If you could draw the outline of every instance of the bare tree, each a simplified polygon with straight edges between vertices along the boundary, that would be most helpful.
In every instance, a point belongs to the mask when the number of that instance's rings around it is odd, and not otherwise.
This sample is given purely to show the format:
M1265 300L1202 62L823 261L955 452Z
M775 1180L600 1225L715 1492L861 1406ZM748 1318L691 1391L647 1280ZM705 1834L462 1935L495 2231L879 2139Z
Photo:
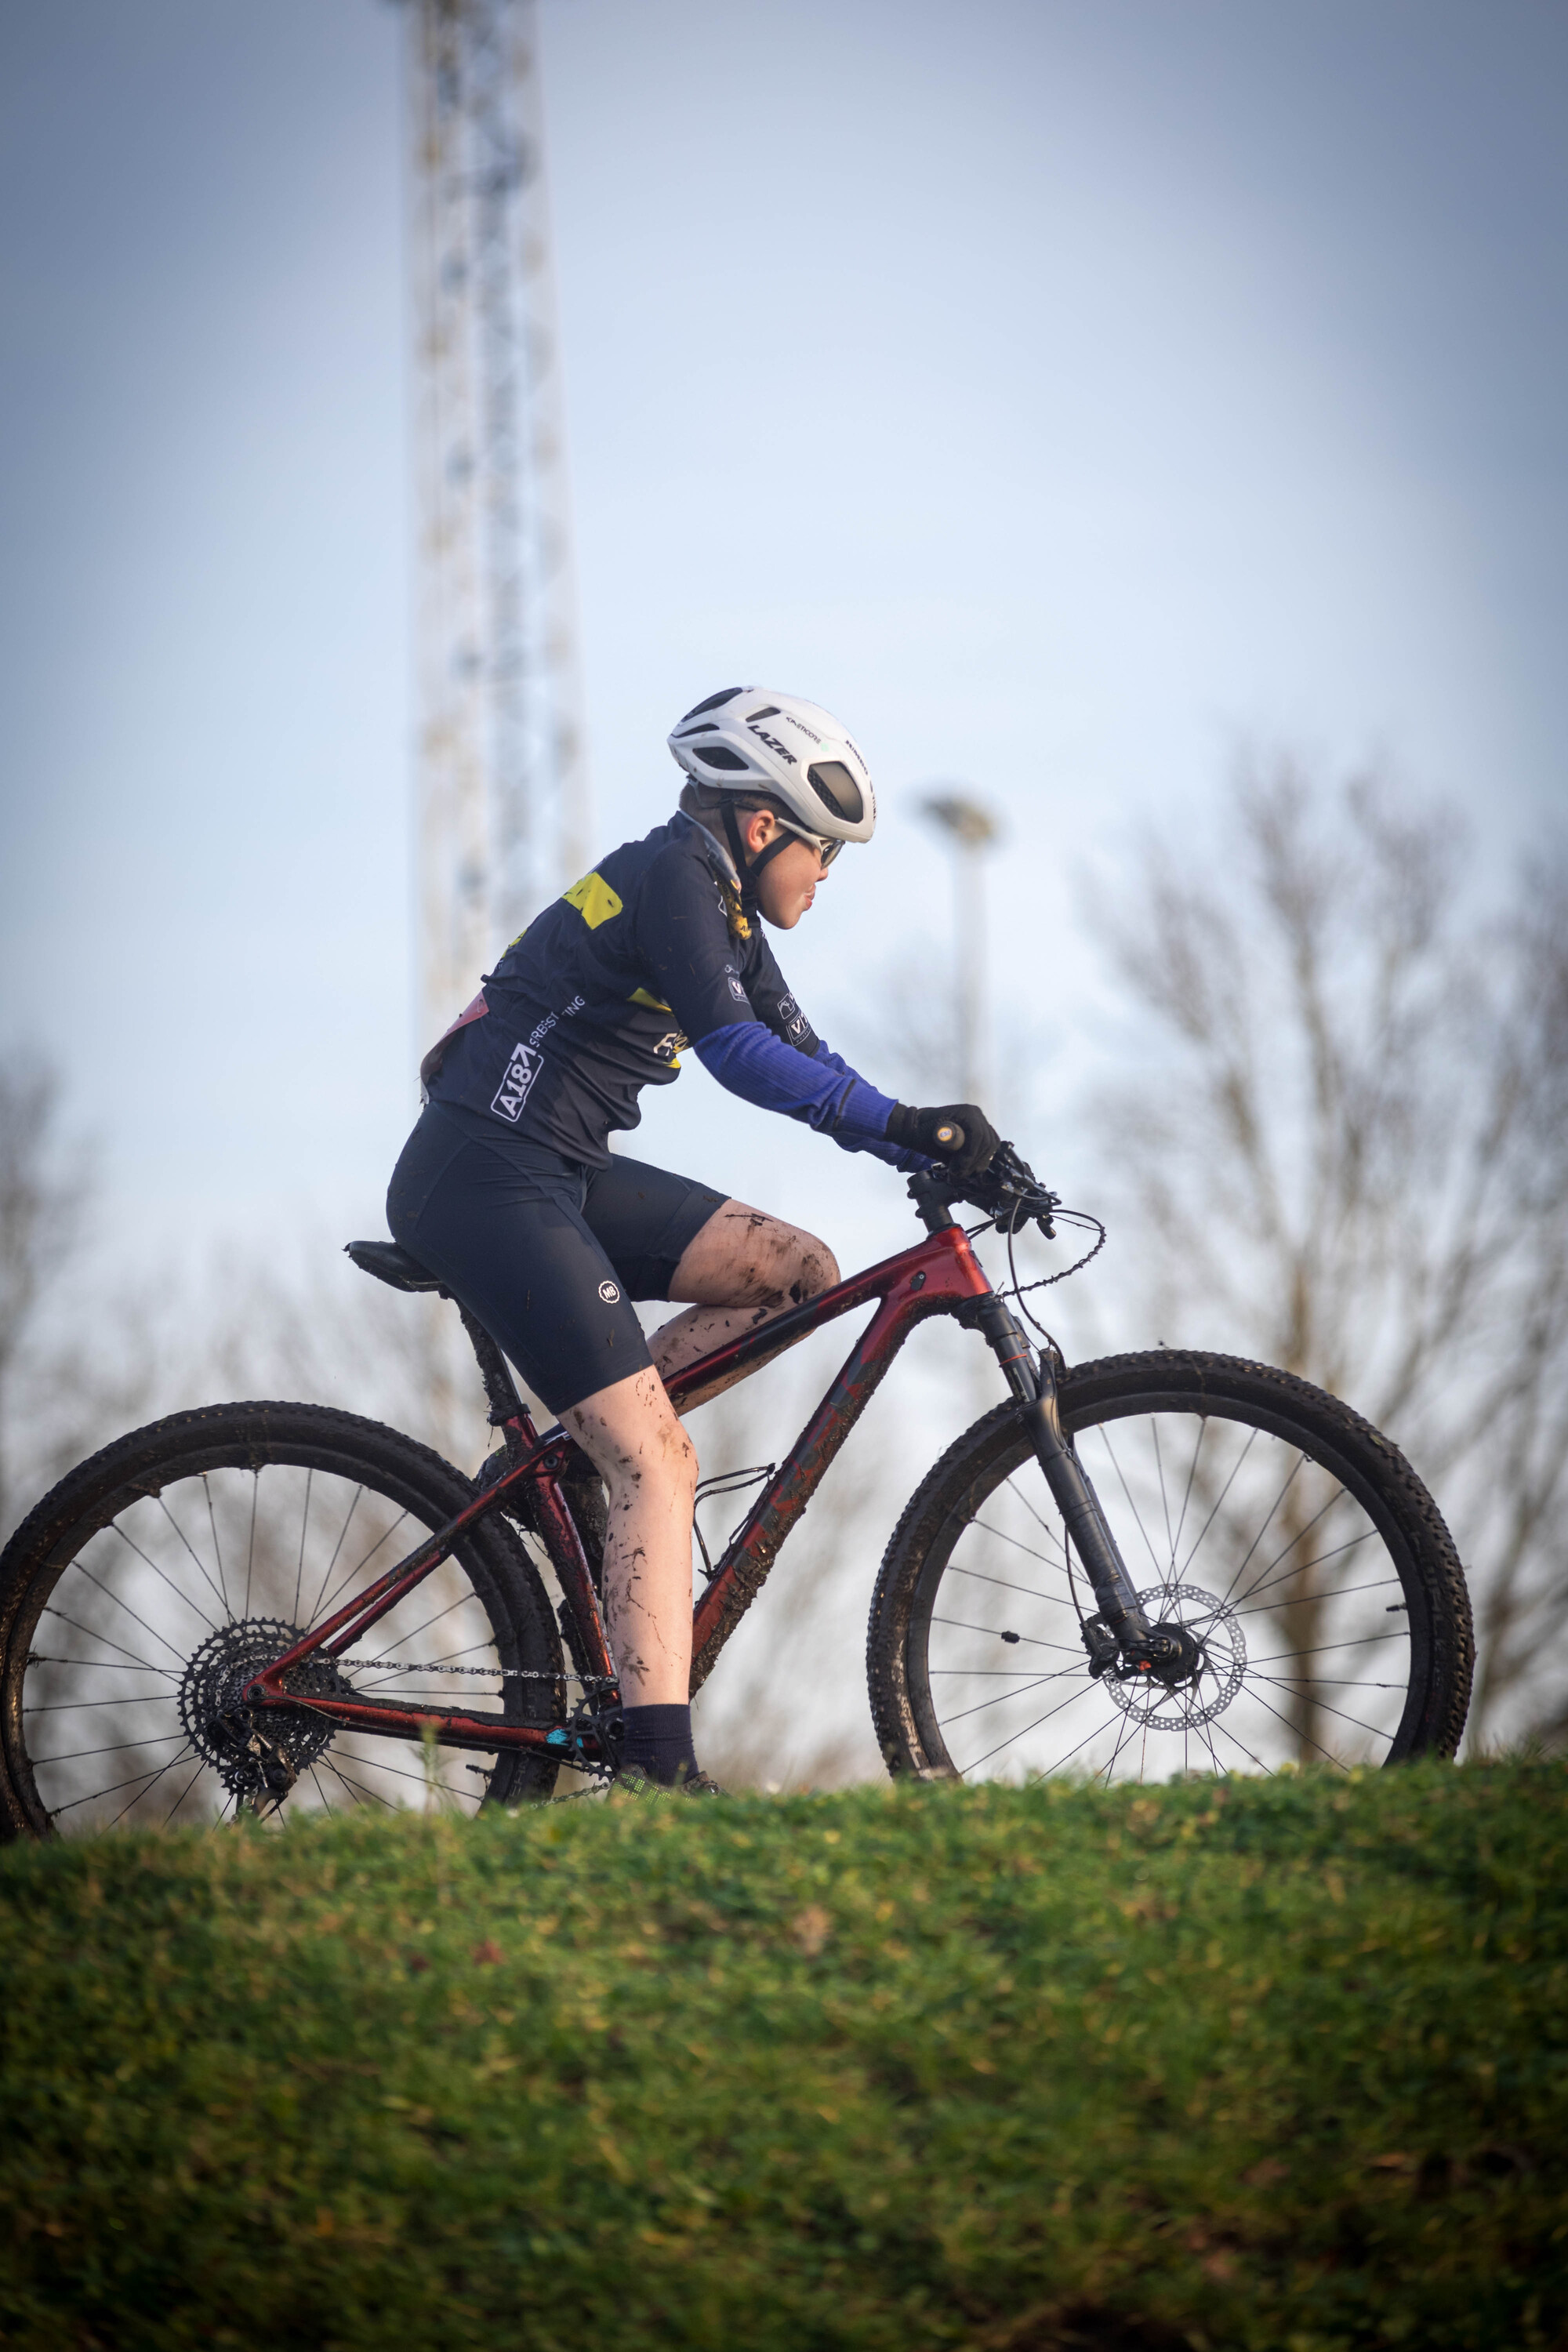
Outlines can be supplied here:
M1442 809L1406 809L1372 776L1327 792L1285 756L1243 769L1216 850L1148 848L1130 915L1097 918L1138 1015L1128 1072L1100 1102L1100 1133L1144 1258L1149 1320L1173 1339L1241 1348L1343 1395L1405 1447L1449 1516L1472 1575L1479 1649L1472 1735L1568 1730L1568 1575L1562 1528L1568 1456L1568 862L1542 863L1489 924L1470 914L1459 831Z
M0 1538L64 1470L135 1415L146 1394L147 1349L139 1336L139 1302L128 1292L110 1306L100 1298L86 1318L65 1301L81 1261L93 1185L90 1150L61 1135L58 1076L38 1058L14 1052L0 1060Z

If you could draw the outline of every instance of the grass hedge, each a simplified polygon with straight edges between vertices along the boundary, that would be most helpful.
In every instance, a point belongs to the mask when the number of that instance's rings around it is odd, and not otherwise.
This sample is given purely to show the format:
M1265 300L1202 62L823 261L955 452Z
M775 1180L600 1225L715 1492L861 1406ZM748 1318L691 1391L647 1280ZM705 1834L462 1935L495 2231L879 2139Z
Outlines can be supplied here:
M1176 1784L1148 1791L917 1788L811 1799L564 1806L493 1819L341 1819L288 1830L111 1838L0 1855L1 2342L33 2352L176 2347L484 2347L1028 2352L1088 2344L1128 2352L1560 2347L1568 2342L1568 1784L1560 1767L1517 1766Z

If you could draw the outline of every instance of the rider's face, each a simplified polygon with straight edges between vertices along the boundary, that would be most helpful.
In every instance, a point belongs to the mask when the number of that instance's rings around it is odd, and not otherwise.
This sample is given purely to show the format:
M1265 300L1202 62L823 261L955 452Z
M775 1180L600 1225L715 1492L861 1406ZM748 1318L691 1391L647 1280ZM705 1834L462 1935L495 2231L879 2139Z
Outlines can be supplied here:
M792 836L782 850L769 861L756 880L757 903L766 922L779 929L793 929L813 903L815 893L825 875L818 852L813 844ZM747 848L754 855L777 837L781 829L770 811L754 812L742 831Z

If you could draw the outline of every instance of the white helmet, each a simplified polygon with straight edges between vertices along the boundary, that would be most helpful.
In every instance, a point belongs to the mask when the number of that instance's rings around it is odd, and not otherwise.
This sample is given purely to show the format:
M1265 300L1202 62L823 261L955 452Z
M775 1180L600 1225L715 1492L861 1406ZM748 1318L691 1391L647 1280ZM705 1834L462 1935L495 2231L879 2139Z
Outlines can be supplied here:
M840 724L819 707L795 697L752 688L725 689L700 703L683 717L667 740L679 765L699 784L741 793L765 794L791 810L799 822L784 828L819 842L826 863L843 844L868 842L876 824L874 791L864 758Z

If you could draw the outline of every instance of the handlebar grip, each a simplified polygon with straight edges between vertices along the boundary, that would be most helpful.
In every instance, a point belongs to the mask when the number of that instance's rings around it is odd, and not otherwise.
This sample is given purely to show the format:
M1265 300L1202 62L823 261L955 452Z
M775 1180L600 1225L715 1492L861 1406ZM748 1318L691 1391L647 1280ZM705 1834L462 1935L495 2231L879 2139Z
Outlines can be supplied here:
M952 1121L942 1124L935 1131L933 1140L945 1151L952 1152L963 1150L966 1139L963 1129L956 1123Z

